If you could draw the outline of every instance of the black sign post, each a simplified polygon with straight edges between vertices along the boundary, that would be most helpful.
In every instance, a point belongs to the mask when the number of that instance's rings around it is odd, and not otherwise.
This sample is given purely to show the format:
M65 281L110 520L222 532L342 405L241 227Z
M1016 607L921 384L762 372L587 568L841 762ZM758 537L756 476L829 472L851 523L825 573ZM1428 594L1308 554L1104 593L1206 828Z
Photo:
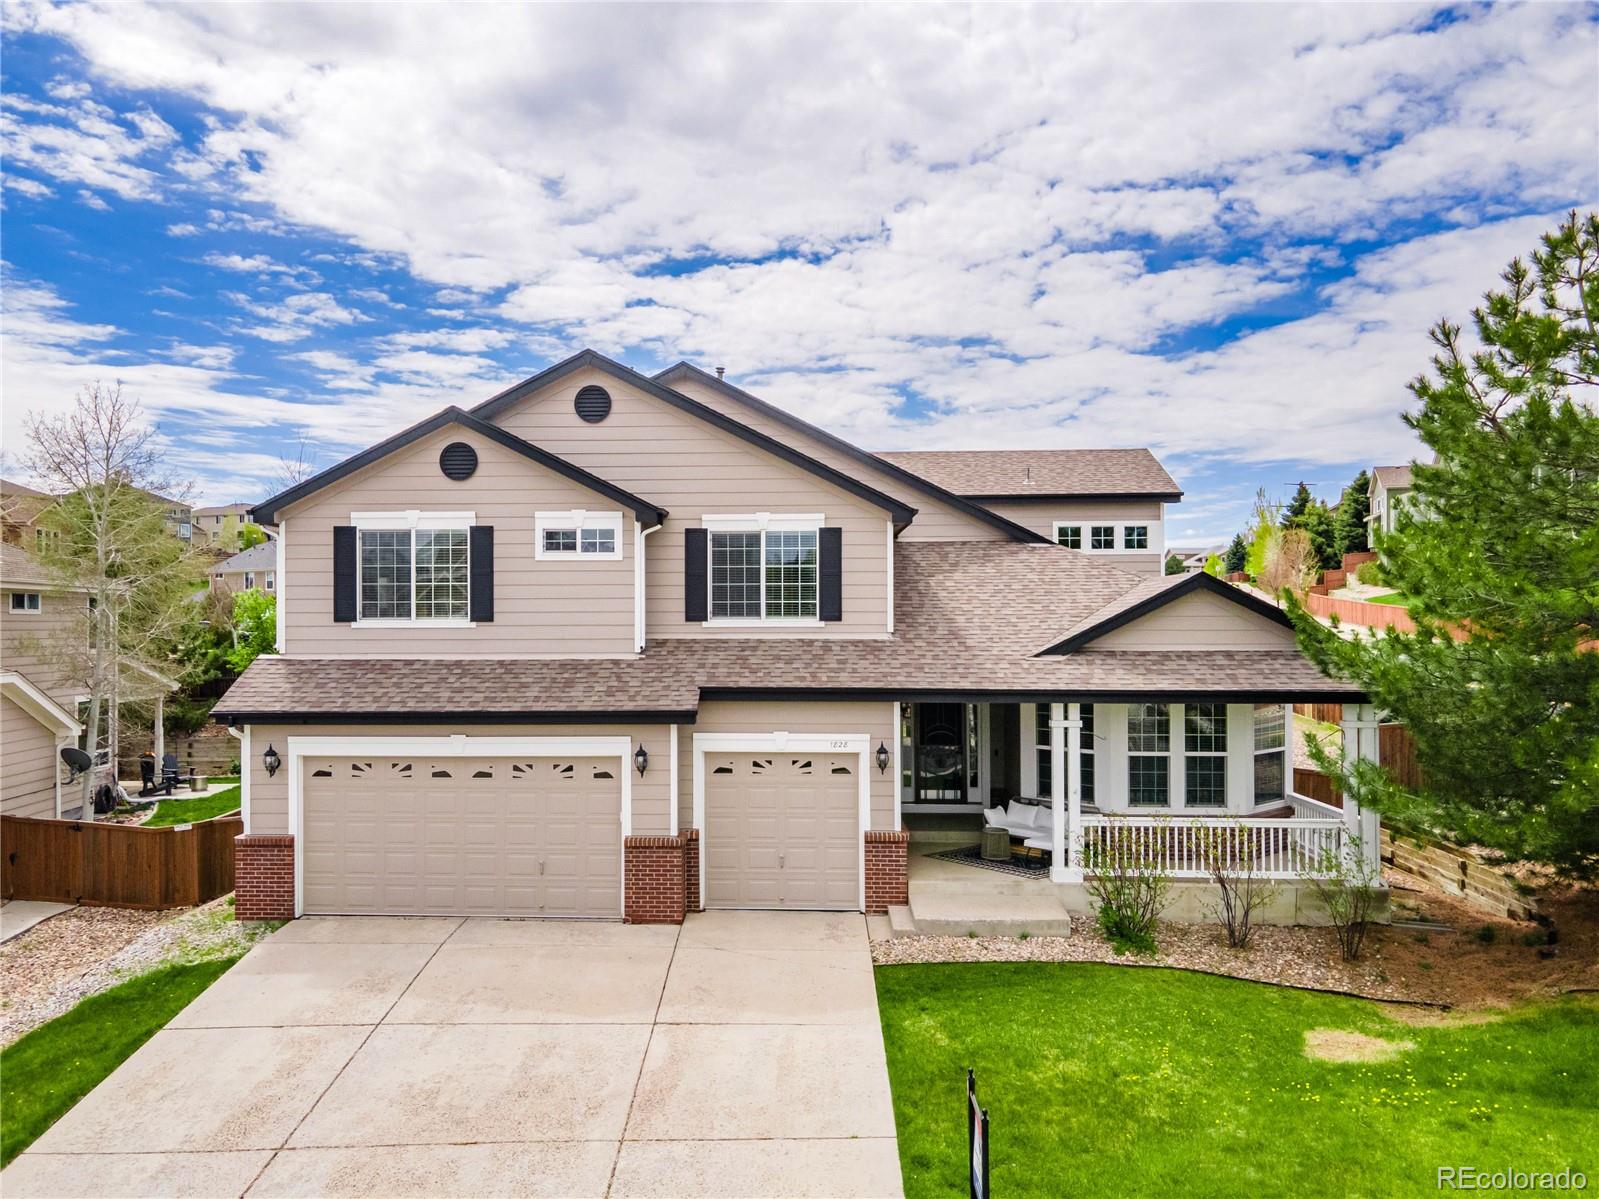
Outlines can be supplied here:
M967 1074L968 1092L967 1097L970 1199L989 1199L989 1113L979 1106L973 1071L969 1068Z

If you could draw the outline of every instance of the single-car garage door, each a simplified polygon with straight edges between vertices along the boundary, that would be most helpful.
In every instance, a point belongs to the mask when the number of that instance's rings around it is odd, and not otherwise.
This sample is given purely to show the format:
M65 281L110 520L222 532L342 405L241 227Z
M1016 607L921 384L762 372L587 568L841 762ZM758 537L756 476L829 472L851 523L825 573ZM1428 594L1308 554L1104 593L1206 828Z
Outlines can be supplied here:
M417 757L306 757L303 764L303 910L308 914L466 914L618 917L621 904L621 788L617 758L529 758Z
M705 753L704 904L713 908L859 909L861 903L859 874L861 849L859 756L762 751L758 752Z

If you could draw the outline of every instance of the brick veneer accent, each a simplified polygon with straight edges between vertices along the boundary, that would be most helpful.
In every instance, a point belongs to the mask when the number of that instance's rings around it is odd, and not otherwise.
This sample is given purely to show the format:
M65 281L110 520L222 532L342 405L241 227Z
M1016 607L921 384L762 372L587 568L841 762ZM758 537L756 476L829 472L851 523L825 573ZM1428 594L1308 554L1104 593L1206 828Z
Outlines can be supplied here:
M685 894L686 874L684 860L685 837L680 836L629 836L624 845L624 920L629 923L682 923L685 915Z
M871 914L884 914L890 906L903 905L908 902L908 831L884 831L865 832L865 871L866 913Z
M235 917L240 921L294 919L294 839L291 835L243 834L235 837Z
M689 829L682 834L684 841L684 895L686 911L692 912L700 910L700 877L699 829Z

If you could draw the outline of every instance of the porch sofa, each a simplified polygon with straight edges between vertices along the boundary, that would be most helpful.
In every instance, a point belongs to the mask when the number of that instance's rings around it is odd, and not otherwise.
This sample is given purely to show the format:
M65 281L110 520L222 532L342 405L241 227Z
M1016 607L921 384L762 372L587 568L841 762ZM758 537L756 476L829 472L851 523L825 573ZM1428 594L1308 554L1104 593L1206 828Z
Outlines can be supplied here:
M1050 852L1053 844L1053 807L1014 799L1007 804L984 809L985 826L1004 829L1013 839L1020 839L1027 848Z

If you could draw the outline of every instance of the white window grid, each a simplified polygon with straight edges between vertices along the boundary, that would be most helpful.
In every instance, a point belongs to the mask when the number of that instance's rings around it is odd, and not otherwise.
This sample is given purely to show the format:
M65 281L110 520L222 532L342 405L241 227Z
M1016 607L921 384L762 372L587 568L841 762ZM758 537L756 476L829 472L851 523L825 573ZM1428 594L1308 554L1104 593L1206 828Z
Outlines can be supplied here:
M1200 703L1184 705L1184 807L1225 808L1227 801L1227 750L1228 732L1227 705L1220 703Z
M1128 807L1157 808L1170 806L1171 745L1170 706L1163 703L1137 703L1128 706Z
M1288 791L1287 758L1287 712L1282 704L1262 704L1255 706L1253 724L1253 801L1255 805L1286 800Z
M361 529L359 533L359 620L466 620L469 612L469 554L467 529Z
M535 560L581 559L586 560L616 560L622 557L621 540L622 514L618 512L590 512L583 510L562 511L547 511L535 513Z
M762 530L712 530L709 534L709 615L712 620L816 620L819 612L819 530L769 528Z

